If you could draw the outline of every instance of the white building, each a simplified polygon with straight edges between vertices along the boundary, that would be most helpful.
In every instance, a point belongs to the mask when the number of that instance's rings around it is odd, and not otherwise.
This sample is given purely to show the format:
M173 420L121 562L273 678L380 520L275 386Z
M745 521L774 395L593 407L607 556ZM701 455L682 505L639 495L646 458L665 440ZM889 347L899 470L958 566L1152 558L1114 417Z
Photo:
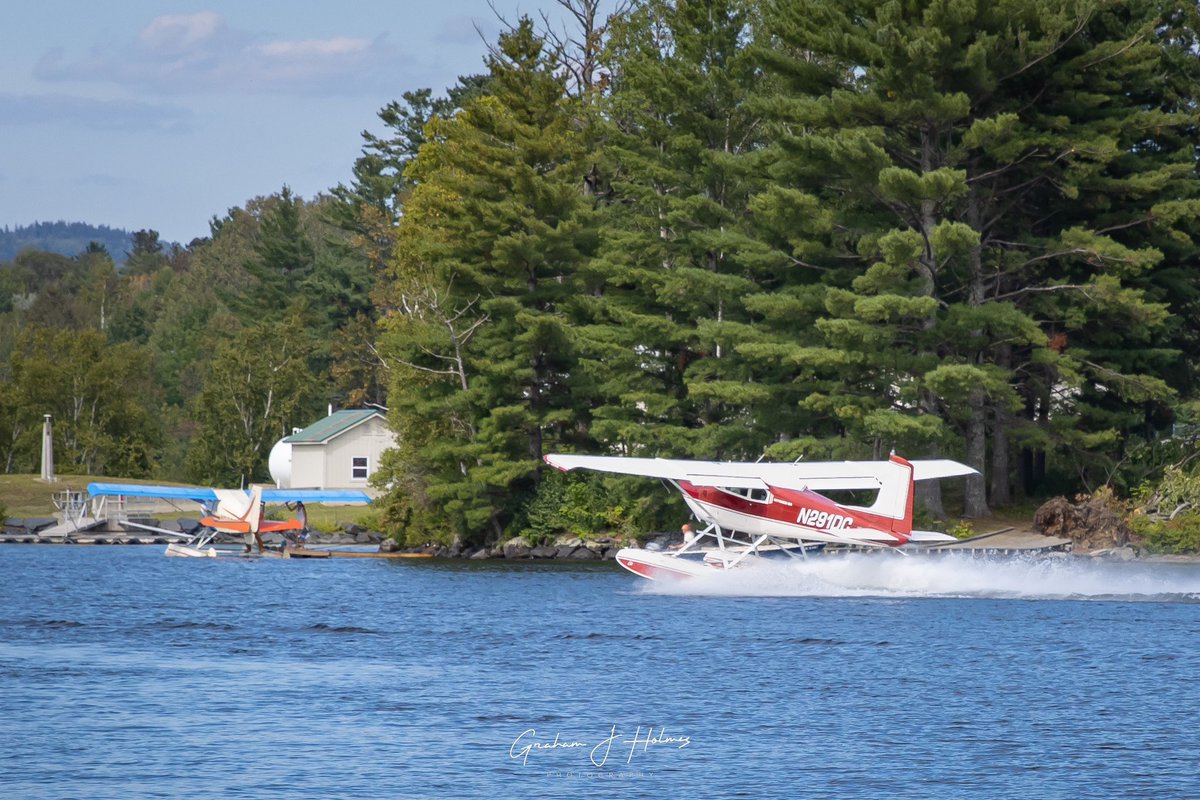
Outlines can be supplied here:
M357 489L371 492L367 481L378 467L379 459L384 450L395 446L395 437L388 427L383 413L372 409L340 410L280 441L272 449L269 459L271 477L279 488Z

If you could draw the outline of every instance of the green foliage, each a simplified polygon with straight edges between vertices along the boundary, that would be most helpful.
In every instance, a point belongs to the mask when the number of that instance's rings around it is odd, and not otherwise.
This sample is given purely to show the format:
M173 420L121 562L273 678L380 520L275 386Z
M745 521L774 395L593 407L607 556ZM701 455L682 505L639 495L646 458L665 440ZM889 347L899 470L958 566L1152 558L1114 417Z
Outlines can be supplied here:
M1173 519L1157 519L1144 515L1134 514L1128 520L1131 527L1140 539L1143 547L1148 552L1156 554L1193 554L1200 553L1200 511L1188 511L1178 515Z
M32 326L23 329L7 364L11 382L0 386L0 458L4 459L7 472L36 472L40 457L43 414L53 416L56 462L59 471L80 474L121 474L135 478L152 473L162 434L154 409L156 392L151 380L151 354L144 348L130 344L109 345L100 331L58 331Z
M967 539L973 537L976 533L973 523L969 520L959 520L958 522L950 526L947 533L959 539Z
M1186 435L1200 383L1200 282L1195 277L1200 190L1195 157L1200 12L1159 3L1112 5L1047 0L932 4L644 0L579 37L587 53L553 52L525 19L490 49L486 75L463 78L443 97L411 90L380 111L382 134L366 134L351 185L306 202L285 188L212 220L211 236L179 249L143 229L127 245L1 255L0 322L0 459L7 470L33 468L42 412L55 413L63 457L86 468L165 473L224 483L262 476L266 449L292 426L306 424L328 402L385 404L400 444L381 466L381 523L407 543L498 540L520 529L539 539L559 530L677 528L681 502L652 483L625 478L578 482L545 472L539 458L548 450L717 458L872 458L888 452L963 458L990 475L967 483L968 514L1018 495L1152 481L1195 449ZM1151 525L1186 530L1191 506ZM575 93L563 69L594 66ZM1159 495L1168 503L1179 476L1167 471ZM120 272L108 254L129 251L130 265Z
M266 478L266 459L275 442L318 414L320 387L312 385L306 363L315 346L302 317L294 314L278 324L264 323L242 330L235 338L221 345L207 372L191 413L198 426L186 459L190 478L203 483L238 486Z
M574 125L576 106L566 95L557 64L526 20L502 38L488 61L487 93L472 98L453 119L434 118L427 127L428 138L405 174L416 183L397 233L396 256L382 292L397 311L382 321L381 350L394 370L389 402L391 423L401 442L398 467L414 500L405 501L404 515L413 512L411 503L424 503L443 536L498 537L536 485L541 456L570 429L587 403L577 380L575 339L566 308L576 289L573 276L595 240L574 170L584 148Z
M1126 518L1133 529L1143 540L1144 548L1153 553L1200 553L1200 470L1186 465L1194 459L1196 450L1192 449L1191 455L1165 468L1159 481L1143 483L1133 494L1132 511Z
M548 473L524 507L514 528L529 541L539 543L550 541L560 534L569 534L585 538L602 533L612 533L624 529L628 522L626 509L621 505L610 504L608 494L601 490L602 481L596 476L580 476ZM525 525L518 526L522 516Z

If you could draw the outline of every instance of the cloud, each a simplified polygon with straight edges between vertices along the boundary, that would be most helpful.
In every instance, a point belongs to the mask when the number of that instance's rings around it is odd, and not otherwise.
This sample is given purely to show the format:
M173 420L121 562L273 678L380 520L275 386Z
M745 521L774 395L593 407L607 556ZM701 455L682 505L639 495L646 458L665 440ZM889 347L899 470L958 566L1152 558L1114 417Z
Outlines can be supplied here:
M473 17L460 15L444 20L439 27L434 39L437 43L458 46L477 46L482 53L484 42L494 42L498 36L499 26L493 19L481 20Z
M312 95L370 93L393 86L397 71L405 65L405 60L383 35L372 39L341 36L301 40L270 40L230 28L221 14L207 11L183 15L165 15L154 18L133 40L70 61L60 49L46 53L35 66L34 75L41 80L108 83L166 95L209 93L266 93Z
M0 93L0 125L7 126L65 125L87 130L182 133L191 130L193 114L187 109L172 105L126 100L106 100L62 94L45 94L23 95Z
M156 18L138 35L138 44L149 50L170 51L189 49L213 39L223 33L225 28L223 18L215 12L201 12L190 15L164 15Z

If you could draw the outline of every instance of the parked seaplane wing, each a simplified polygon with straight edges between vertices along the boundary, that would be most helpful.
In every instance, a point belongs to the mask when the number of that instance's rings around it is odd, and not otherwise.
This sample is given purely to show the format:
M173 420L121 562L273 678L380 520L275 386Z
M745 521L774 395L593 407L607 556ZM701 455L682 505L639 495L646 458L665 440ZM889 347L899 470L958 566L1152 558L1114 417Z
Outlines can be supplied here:
M888 478L892 468L889 461L798 462L794 463L764 462L726 462L630 457L550 454L544 457L547 463L563 471L581 469L689 482L693 485L734 488L764 488L771 486L795 490L876 489ZM973 474L976 470L952 460L912 460L913 480L929 480Z
M142 484L91 483L88 487L89 494L94 497L115 496L167 499L191 500L202 503L218 502L220 490L205 487L177 486ZM263 489L260 496L264 502L276 504L299 502L342 504L371 503L371 497L361 490L305 489Z
M191 500L198 502L216 501L217 495L215 489L199 487L100 483L89 483L87 492L93 497L117 496Z

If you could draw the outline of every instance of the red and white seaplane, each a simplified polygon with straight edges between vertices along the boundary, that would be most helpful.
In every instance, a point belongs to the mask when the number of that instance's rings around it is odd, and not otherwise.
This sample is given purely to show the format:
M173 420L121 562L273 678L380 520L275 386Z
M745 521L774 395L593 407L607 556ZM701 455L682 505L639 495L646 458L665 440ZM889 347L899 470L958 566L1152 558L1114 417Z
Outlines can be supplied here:
M940 532L912 530L914 482L974 474L976 470L952 460L919 460L910 462L893 454L887 461L804 462L789 463L725 462L555 454L545 456L546 463L563 471L582 469L663 479L679 490L695 517L707 526L679 549L622 548L615 558L624 568L649 579L688 577L708 573L713 568L730 569L754 557L779 554L805 558L807 546L832 544L883 548L951 541L955 538ZM868 505L840 504L827 495L836 492L852 492L857 496L874 493Z

